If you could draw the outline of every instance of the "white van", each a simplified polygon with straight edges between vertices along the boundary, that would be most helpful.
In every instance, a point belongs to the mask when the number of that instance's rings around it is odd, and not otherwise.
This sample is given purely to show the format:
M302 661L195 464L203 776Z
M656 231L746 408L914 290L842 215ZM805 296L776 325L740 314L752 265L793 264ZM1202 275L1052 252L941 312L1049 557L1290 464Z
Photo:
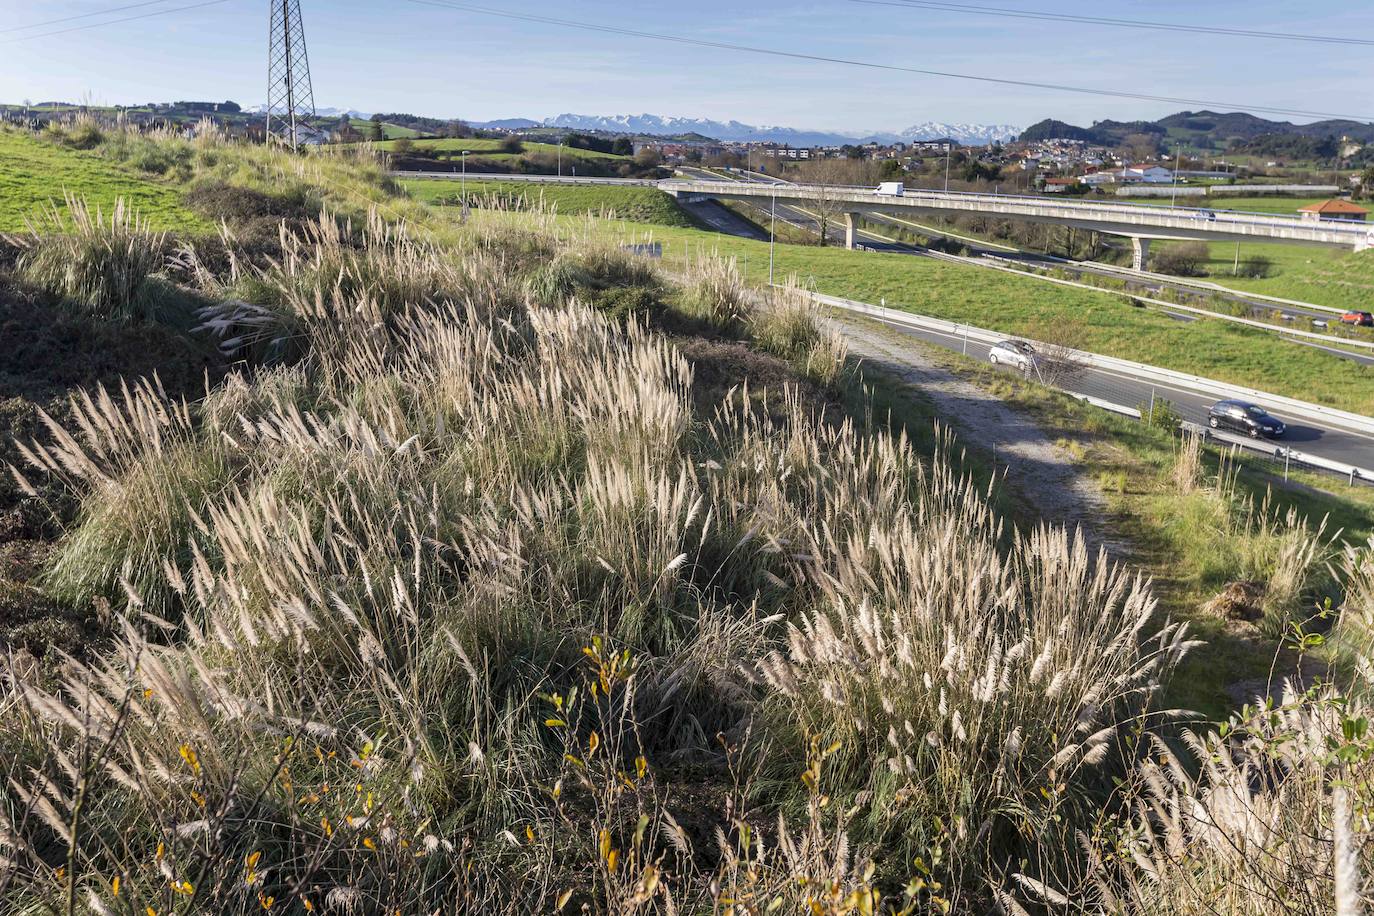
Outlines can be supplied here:
M877 188L875 193L879 195L900 197L904 195L905 188L903 182L883 182Z

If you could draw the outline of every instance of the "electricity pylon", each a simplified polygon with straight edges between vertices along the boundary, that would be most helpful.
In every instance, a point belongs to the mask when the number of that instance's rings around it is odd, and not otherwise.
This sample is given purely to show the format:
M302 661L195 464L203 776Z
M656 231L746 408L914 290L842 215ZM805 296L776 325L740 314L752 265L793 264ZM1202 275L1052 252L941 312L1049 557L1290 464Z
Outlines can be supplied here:
M267 134L269 141L275 139L296 150L298 146L302 121L316 116L307 50L299 0L270 0L269 68L268 74Z

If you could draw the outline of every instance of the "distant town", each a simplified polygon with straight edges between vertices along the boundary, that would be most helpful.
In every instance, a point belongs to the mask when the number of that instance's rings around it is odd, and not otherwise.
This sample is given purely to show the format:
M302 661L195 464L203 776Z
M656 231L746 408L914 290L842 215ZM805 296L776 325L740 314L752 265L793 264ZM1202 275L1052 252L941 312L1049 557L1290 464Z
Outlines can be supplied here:
M434 149L421 140L470 138L566 146L600 153L633 156L640 168L621 168L622 175L649 176L651 167L691 165L775 172L792 164L838 159L875 164L882 179L942 174L947 183L1021 192L1184 198L1208 196L1210 186L1227 185L1226 193L1359 195L1374 161L1374 126L1356 125L1356 135L1335 132L1351 122L1302 125L1267 121L1247 115L1182 112L1156 122L1100 122L1087 129L1047 119L1012 136L1016 128L959 125L962 135L1007 139L983 143L947 137L804 144L765 139L720 139L694 133L658 137L645 130L714 129L816 137L823 133L646 116L610 119L561 116L553 126L519 118L479 124L405 114L371 114L332 110L299 127L300 143L311 145L387 142L403 168L423 168L430 159L439 169L459 168L451 150ZM232 102L182 101L97 109L147 129L171 128L193 134L202 118L254 141L266 133L263 113ZM36 128L89 107L70 103L0 104L0 119ZM475 150L467 165L474 171L505 171L506 167ZM601 174L591 162L582 164L583 174Z

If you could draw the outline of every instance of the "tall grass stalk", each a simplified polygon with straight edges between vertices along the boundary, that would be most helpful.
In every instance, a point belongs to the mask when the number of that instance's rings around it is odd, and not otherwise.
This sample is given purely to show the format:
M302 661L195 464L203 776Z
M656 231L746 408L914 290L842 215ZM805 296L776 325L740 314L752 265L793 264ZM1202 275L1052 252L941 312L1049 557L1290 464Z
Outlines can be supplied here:
M30 226L31 235L15 240L23 250L18 265L20 276L71 306L96 317L122 321L157 320L168 293L153 277L162 268L166 252L166 233L152 232L147 223L120 198L107 219L98 207L93 212L84 201L67 192L64 207L52 202Z

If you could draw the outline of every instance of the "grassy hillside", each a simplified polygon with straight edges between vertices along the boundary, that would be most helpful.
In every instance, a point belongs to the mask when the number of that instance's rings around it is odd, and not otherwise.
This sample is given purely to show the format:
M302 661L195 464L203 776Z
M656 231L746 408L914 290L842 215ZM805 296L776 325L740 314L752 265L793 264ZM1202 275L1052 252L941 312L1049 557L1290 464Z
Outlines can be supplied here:
M43 238L0 278L0 338L11 349L38 344L0 367L22 406L54 406L54 420L20 417L2 454L19 467L0 494L0 698L0 911L22 913L602 913L614 916L685 913L955 916L1052 911L1070 897L1087 912L1311 916L1374 870L1370 843L1331 866L1346 814L1374 806L1368 666L1332 666L1333 681L1213 727L1160 705L1182 662L1210 651L1159 606L1154 582L1048 520L1009 519L945 433L914 433L874 404L901 408L902 387L865 374L803 296L750 290L734 264L696 251L720 236L655 226L672 250L662 265L623 250L645 225L528 213L483 215L460 227L402 195L368 159L119 135L99 140L104 161L159 162L213 200L231 231L169 261L159 236L123 225ZM1374 544L1342 556L1315 524L1248 506L1229 475L1162 434L1142 448L1153 484L1173 490L1157 521L1198 552L1198 582L1243 584L1250 603L1217 610L1209 633L1243 633L1253 655L1274 655L1280 637L1366 658L1374 644ZM913 260L787 248L785 270L928 298L1046 321L1102 305L1086 298L1048 306L964 272L907 271ZM149 284L197 307L199 331L127 306ZM1283 652L1274 673L1311 673L1311 662ZM99 364L49 380L62 355ZM97 381L108 389L63 399L54 388ZM170 374L115 383L110 372L161 370ZM760 246L734 249L758 277ZM1307 619L1328 598L1339 621ZM1108 534L1135 536L1112 515Z
M385 140L391 140L405 138L414 138L420 135L419 131L387 122L382 124ZM365 119L352 118L350 123L352 127L366 135L372 129L372 121Z
M1289 254L1272 277L1262 280L1249 280L1218 277L1218 281L1226 285L1282 297L1318 303L1341 309L1374 309L1374 251L1341 254L1317 251Z
M124 199L150 221L154 228L185 231L210 231L211 225L191 212L182 202L182 189L89 151L68 149L40 140L25 132L0 128L0 231L19 232L25 229L26 220L38 216L51 201L62 205L65 193L73 194L108 213L120 197Z
M475 206L505 206L516 200L521 206L553 210L560 214L610 216L632 221L677 227L691 227L695 224L670 195L651 187L596 185L567 185L469 179L466 184L470 196L477 200ZM399 182L414 199L437 205L459 205L460 182L447 180L403 180Z

